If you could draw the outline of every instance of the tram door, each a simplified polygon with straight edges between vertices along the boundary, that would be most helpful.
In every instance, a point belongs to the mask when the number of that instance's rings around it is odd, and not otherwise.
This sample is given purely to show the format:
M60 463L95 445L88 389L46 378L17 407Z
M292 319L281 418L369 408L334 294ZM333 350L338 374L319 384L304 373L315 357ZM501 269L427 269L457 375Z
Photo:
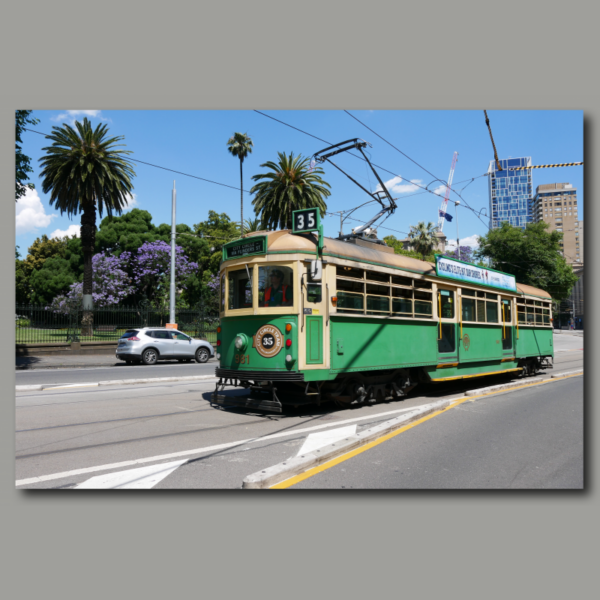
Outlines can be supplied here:
M451 289L445 289L438 286L437 295L438 327L437 326L438 341L438 360L440 364L458 362L457 325L457 304L456 291Z
M513 335L513 322L512 299L501 296L501 310L500 317L502 325L502 350L503 358L513 357L515 353Z
M323 368L326 355L324 346L325 334L324 329L328 325L325 312L327 298L325 294L326 286L321 275L312 278L310 264L305 263L306 267L302 269L302 300L300 329L304 337L304 360L305 368Z

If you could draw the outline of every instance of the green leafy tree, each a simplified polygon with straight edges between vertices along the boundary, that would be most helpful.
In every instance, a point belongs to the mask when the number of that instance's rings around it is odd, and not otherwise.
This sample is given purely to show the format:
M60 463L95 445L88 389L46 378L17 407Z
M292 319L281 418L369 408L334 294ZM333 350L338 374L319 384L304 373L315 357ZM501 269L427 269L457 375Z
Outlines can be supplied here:
M93 314L90 309L92 305L92 256L95 250L96 210L102 216L105 209L109 216L115 212L120 214L125 207L133 189L131 179L135 174L131 164L125 157L130 151L118 149L123 144L117 144L123 137L109 137L107 125L101 123L94 130L89 120L85 117L82 123L76 120L74 129L66 123L61 127L53 127L52 133L46 137L53 145L43 148L47 154L40 159L43 192L50 193L49 203L70 216L81 213L81 238L84 260L83 294L84 310L82 325L84 335L92 334Z
M56 296L67 292L72 284L77 283L77 277L72 268L71 264L67 259L59 257L55 257L47 259L42 268L34 271L31 275L29 282L31 289L31 303L48 305Z
M331 186L320 177L325 172L319 167L310 170L308 157L303 159L301 155L294 157L293 152L288 156L284 153L278 152L279 162L275 163L271 161L265 163L260 166L270 168L270 172L254 175L252 179L259 182L249 191L256 196L252 202L256 213L261 220L262 228L269 229L292 229L292 211L305 208L318 207L324 217L327 206L324 200L332 193L327 189Z
M418 252L414 250L405 250L402 241L397 239L395 236L391 235L383 238L388 246L394 249L394 253L400 255L418 259L418 260L422 260L422 255ZM428 254L424 259L430 262L435 262L435 254Z
M222 256L222 249L224 244L240 237L239 225L231 220L227 214L223 213L219 214L214 211L210 210L207 220L194 225L194 232L207 241L207 254L203 255L198 262L200 272L208 271L212 275L218 273Z
M259 218L253 219L248 219L244 222L244 226L243 233L244 234L260 231L261 229L261 222Z
M95 252L110 252L118 256L123 252L134 252L145 243L151 243L159 240L168 241L163 235L159 234L157 228L152 222L152 215L147 211L135 208L119 216L107 216L100 223L96 236Z
M438 229L432 222L424 223L426 222L420 222L415 226L410 225L410 231L408 236L414 249L422 256L422 260L426 260L426 255L431 255L438 242L435 234L437 233Z
M35 240L28 250L28 254L24 260L17 260L16 267L16 303L47 302L49 290L56 290L60 293L64 292L71 283L81 280L83 273L83 256L80 239L76 237L50 238L45 234ZM55 259L60 262L53 262Z
M491 230L480 238L480 245L474 256L491 260L494 268L515 276L518 282L547 291L554 300L562 300L568 297L577 280L572 268L560 253L560 242L564 233L556 231L548 232L548 225L543 222L527 224L524 230L504 222L500 228Z
M25 130L27 124L36 125L40 120L30 116L33 111L23 110L16 110L16 137L15 152L16 182L15 197L17 202L20 198L25 195L27 188L31 189L35 188L34 184L27 182L29 178L29 174L34 172L30 164L31 159L22 152L22 135Z
M241 204L241 208L240 229L243 229L243 225L244 221L243 216L243 169L242 167L244 159L251 153L252 153L253 145L252 139L246 134L236 132L232 137L230 137L227 143L228 151L235 157L239 158L240 164L240 182Z
M41 269L47 259L55 257L65 258L67 250L67 244L68 238L49 238L44 234L35 240L28 250L28 254L22 262L24 270L28 277L36 270Z

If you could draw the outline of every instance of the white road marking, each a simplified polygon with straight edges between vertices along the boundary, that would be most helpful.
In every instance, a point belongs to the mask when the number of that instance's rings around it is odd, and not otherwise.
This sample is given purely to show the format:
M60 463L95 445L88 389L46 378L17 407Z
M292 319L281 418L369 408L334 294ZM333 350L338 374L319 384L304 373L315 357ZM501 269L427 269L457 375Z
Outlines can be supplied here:
M355 434L356 432L357 425L353 424L348 426L327 431L312 433L307 437L303 445L297 454L299 456L311 452Z
M100 384L96 383L82 383L80 384L73 384L63 385L52 387L43 387L43 390L46 391L61 389L69 388L82 387L96 387ZM17 388L19 387L18 385Z
M150 489L156 485L183 464L189 461L187 459L167 463L163 463L154 465L96 476L76 486L75 489Z
M171 459L228 449L236 446L253 443L258 443L270 440L333 427L370 419L374 420L388 415L401 413L410 410L414 410L415 407L409 407L345 420L296 430L290 430L257 438L252 438L184 451L109 464L78 469L19 480L14 483L16 487L33 484L84 474L120 468Z

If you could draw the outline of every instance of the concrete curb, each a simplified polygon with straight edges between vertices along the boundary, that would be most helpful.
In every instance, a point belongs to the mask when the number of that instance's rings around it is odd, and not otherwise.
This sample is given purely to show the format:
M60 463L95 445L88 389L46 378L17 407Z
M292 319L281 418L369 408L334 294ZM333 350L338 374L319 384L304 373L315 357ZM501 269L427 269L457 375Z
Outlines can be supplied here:
M551 375L552 380L553 379L560 378L564 376L571 375L584 372L584 369L578 369L576 370Z
M297 475L357 448L423 417L449 406L455 399L438 401L424 409L416 408L412 411L364 431L344 439L340 442L334 443L304 455L291 458L279 464L247 476L243 481L242 488L247 489L264 489Z
M86 387L112 385L122 385L146 383L187 381L191 382L218 378L213 375L204 375L202 376L168 377L158 378L128 379L130 380L112 380L102 381L95 383L68 384L62 385L51 384L29 385L16 385L16 391L38 391L46 389L54 389L72 387Z
M535 380L532 380L528 378L516 382L512 382L469 391L465 392L465 396L473 396L500 391L529 384L540 383L544 381L543 379ZM572 374L583 373L583 369L577 369L579 370L570 371L551 375L551 379L557 379Z

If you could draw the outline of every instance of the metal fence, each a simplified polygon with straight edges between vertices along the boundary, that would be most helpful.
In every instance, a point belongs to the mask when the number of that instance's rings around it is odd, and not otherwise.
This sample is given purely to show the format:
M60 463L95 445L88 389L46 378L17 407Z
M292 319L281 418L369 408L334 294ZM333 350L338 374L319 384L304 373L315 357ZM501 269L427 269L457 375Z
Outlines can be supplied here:
M93 309L93 324L91 328L82 326L83 311L81 307L70 308L68 313L56 313L43 306L27 305L16 305L16 343L63 343L73 341L116 341L127 329L146 327L164 327L169 320L169 312L155 308L143 303L137 306L117 306ZM212 343L216 343L216 331L218 324L218 315L201 305L194 308L176 310L176 318L177 328L195 338L202 338Z

